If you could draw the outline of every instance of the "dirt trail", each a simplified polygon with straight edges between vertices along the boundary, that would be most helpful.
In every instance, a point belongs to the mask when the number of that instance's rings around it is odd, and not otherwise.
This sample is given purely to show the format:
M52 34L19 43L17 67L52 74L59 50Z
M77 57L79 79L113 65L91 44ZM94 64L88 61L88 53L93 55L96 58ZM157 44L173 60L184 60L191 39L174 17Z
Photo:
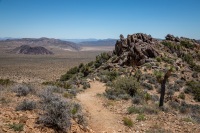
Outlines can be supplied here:
M94 131L97 133L112 133L120 131L122 131L121 127L123 126L119 123L121 121L121 117L117 114L115 114L110 111L104 107L103 106L101 100L97 95L98 93L103 94L101 93L105 92L105 88L104 84L97 81L91 83L91 88L90 88L86 90L82 93L77 95L77 98L81 103L84 109L89 113L90 117L89 121L89 125L92 129Z

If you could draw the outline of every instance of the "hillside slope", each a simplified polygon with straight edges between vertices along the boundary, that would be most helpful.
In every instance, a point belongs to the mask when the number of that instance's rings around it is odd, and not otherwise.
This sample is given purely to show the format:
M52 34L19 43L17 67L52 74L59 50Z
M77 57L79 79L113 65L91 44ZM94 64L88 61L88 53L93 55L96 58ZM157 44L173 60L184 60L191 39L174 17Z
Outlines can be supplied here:
M179 38L172 35L167 35L165 40L158 40L153 38L149 35L138 33L137 34L129 35L125 39L121 34L121 38L116 42L114 52L103 53L95 58L97 59L87 64L80 64L79 66L72 68L57 81L53 84L58 84L62 87L70 88L68 85L72 86L73 90L77 92L81 89L89 89L84 92L89 92L91 80L96 80L105 83L106 87L105 91L98 95L102 96L102 103L106 109L114 113L117 113L121 115L121 126L124 125L127 132L175 132L193 132L197 133L200 132L200 85L200 43L196 40L183 37ZM164 106L159 107L161 87L165 86ZM85 106L92 104L95 106L93 101L89 100L87 104L82 105ZM169 78L163 83L165 75L169 75ZM78 94L78 100L81 96L87 94ZM91 114L92 110L87 111ZM102 115L102 119L106 120Z

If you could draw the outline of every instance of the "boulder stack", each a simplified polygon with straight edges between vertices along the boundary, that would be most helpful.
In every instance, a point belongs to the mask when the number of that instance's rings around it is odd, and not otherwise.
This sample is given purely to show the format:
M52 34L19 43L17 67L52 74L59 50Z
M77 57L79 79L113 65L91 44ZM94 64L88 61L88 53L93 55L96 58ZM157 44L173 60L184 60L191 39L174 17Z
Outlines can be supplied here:
M119 39L116 43L114 53L118 56L114 63L118 63L117 62L122 66L125 65L130 66L137 65L141 65L149 61L149 58L154 58L158 56L159 54L154 47L155 45L159 43L156 39L154 39L149 35L144 34L140 33L136 33L138 34L128 35L127 38L120 37L120 41Z

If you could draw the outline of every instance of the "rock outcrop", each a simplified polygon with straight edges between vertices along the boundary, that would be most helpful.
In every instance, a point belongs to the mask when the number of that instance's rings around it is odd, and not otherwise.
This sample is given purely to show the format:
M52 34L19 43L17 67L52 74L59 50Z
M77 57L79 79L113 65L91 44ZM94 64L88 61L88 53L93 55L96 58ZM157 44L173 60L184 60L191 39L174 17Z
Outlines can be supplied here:
M45 48L40 46L36 47L31 47L28 45L23 45L21 46L16 48L11 52L18 54L25 54L40 55L50 55L54 53L50 51Z
M154 58L158 56L159 54L154 47L155 45L159 43L156 39L154 39L149 35L144 34L140 33L136 33L138 34L128 35L127 38L120 37L120 41L119 39L116 43L114 53L118 56L116 60L113 62L117 63L118 62L121 66L126 65L130 66L137 65L141 65L149 61L149 58Z

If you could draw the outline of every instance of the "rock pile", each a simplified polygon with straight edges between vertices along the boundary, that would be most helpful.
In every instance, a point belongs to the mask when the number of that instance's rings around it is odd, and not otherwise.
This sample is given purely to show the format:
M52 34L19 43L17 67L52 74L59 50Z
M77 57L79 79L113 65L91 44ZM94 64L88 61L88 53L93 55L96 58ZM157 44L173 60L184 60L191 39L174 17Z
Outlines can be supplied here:
M115 47L114 53L118 56L113 62L115 63L119 63L121 66L126 65L128 66L141 65L149 61L150 58L154 58L158 56L159 54L154 47L155 45L159 43L156 39L154 39L149 35L144 34L140 33L136 33L138 34L128 35L127 38L124 38L123 35L120 35L120 40L117 41Z

